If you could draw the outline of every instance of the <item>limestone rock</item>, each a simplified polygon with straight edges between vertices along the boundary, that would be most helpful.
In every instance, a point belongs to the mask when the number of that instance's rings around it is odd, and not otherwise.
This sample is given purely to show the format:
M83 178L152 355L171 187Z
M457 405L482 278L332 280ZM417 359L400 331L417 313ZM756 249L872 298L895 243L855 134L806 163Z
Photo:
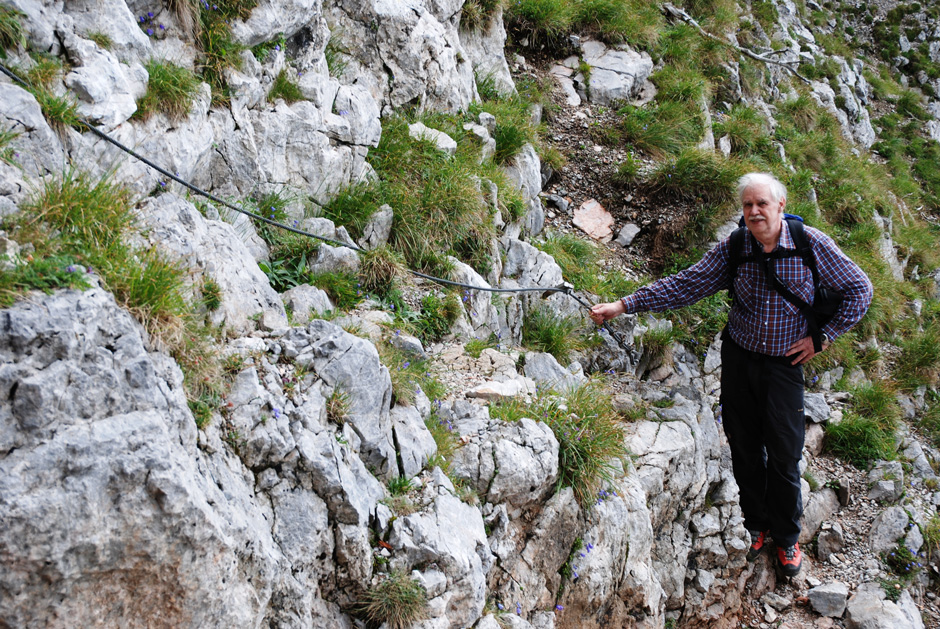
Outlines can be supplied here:
M231 225L216 221L207 221L191 203L171 193L150 198L141 205L141 218L150 228L148 235L151 241L175 257L183 260L201 276L210 277L218 283L222 294L221 306L208 315L215 325L223 324L237 332L246 332L256 328L253 317L260 316L260 323L269 329L284 327L287 323L286 312L279 296L271 287L266 277L238 237Z
M413 407L394 406L390 411L390 418L393 427L395 441L399 453L400 461L399 473L406 478L411 478L415 476L423 469L429 458L438 451L433 437L421 418L420 413Z
M526 362L524 368L525 375L535 381L543 389L553 390L563 393L569 393L587 382L587 377L583 374L580 364L575 363L567 369L561 366L551 354L540 352L526 354Z
M612 49L597 41L584 41L582 45L583 60L591 67L589 95L591 101L603 105L608 105L616 101L625 101L633 99L653 70L653 61L646 52L638 53L626 47Z
M291 311L291 317L293 325L305 325L310 319L323 314L335 308L327 294L318 288L304 284L294 287L282 293L281 297L285 307Z
M478 510L460 501L454 494L454 488L442 473L434 474L432 484L433 498L426 510L399 518L393 522L388 542L396 551L395 563L409 567L424 566L434 563L446 577L446 596L443 616L454 626L470 626L481 616L486 599L486 575L492 565L493 559L488 547L482 516Z
M887 600L883 589L880 584L873 582L861 584L849 601L846 610L846 626L850 629L866 629L880 627L891 627L895 629L923 629L924 625L916 605L906 590L902 591L901 595L897 603Z
M838 582L832 582L809 589L808 596L811 605L814 611L822 616L832 617L837 618L841 617L845 610L849 592L847 587L844 583Z

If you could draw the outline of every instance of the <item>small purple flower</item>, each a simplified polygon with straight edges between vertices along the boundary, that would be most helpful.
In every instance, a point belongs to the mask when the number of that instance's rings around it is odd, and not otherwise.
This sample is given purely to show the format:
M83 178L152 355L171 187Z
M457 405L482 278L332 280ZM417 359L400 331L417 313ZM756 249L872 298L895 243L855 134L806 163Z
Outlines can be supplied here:
M276 407L272 409L275 419L279 419L281 415L281 411L280 409Z
M338 114L341 116L346 116L350 113L346 110L339 110Z
M500 603L497 603L497 608L500 610L504 610L504 606Z
M162 181L160 181L159 184L161 187L165 187L166 186L166 182Z
M555 608L555 610L561 611L565 609L564 608L562 605L556 605Z
M68 265L65 270L66 270L67 273L72 273L76 271L77 269L78 268L74 265Z
M274 51L280 51L280 49L281 49L279 44L276 44L274 49L276 50Z
M140 23L144 23L145 21L145 17L143 16L141 16L138 18Z
M160 24L158 25L160 30L165 30L165 28L163 24Z
M152 36L154 32L153 29L149 28L148 28L146 32L147 32L148 36Z
M148 18L152 19L154 16L154 14L152 12L148 12L147 15Z

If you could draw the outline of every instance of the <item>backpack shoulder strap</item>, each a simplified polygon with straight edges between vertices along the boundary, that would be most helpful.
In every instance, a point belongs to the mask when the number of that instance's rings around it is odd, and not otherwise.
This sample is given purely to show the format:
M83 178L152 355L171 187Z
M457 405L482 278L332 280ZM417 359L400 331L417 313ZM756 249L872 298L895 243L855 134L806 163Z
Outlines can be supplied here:
M812 248L806 235L803 222L799 220L786 219L789 227L790 233L797 251L802 259L805 266L810 269L813 277L814 289L818 287L818 273Z
M729 259L728 266L730 279L732 284L736 276L738 267L742 262L742 255L747 229L746 227L739 227L732 232L729 242Z

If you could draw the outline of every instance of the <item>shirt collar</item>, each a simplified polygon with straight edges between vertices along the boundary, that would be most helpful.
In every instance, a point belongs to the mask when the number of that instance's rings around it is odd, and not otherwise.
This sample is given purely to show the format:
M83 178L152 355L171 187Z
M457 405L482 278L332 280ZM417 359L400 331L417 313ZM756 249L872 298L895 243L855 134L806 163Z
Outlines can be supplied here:
M792 249L796 249L796 246L791 235L787 220L784 218L782 225L780 237L778 241L777 248ZM754 236L749 231L747 232L750 237L748 240L749 253L754 253L756 247L760 247L760 245Z

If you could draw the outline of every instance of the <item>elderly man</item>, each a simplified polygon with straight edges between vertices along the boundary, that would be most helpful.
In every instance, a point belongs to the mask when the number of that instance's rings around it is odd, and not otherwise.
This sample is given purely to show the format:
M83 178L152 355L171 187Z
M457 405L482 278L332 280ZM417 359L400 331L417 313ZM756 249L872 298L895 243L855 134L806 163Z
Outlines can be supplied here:
M694 265L677 274L659 280L618 301L593 306L590 316L598 324L624 313L659 312L688 305L724 289L731 289L734 298L722 338L721 403L724 429L731 449L734 476L740 489L740 503L751 538L748 560L755 560L772 536L776 545L779 565L784 576L795 576L801 568L802 558L798 543L802 510L799 467L804 439L805 422L803 404L804 384L802 365L861 319L871 302L873 288L865 273L840 250L831 238L816 229L799 225L817 266L819 285L838 291L844 298L830 321L817 330L815 345L806 315L778 291L788 291L804 302L814 302L814 274L795 251L797 247L785 216L786 188L774 176L763 173L751 173L741 178L737 186L746 228L737 264L732 264L733 237L726 238Z

